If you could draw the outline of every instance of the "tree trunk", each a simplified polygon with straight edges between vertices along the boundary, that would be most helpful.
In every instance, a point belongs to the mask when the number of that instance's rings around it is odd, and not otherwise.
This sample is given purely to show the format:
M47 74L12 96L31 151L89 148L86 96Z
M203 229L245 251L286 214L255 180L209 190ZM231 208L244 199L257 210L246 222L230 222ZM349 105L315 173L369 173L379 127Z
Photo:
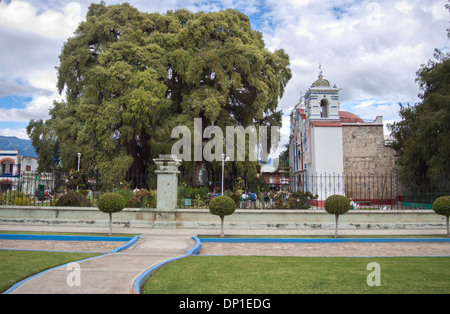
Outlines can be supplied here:
M109 223L109 236L113 235L112 234L112 213L109 213L109 218L110 216Z
M224 216L220 216L221 220L221 233L220 237L223 238L224 238Z
M338 221L339 215L337 214L335 214L335 234L334 238L337 238L338 236Z
M191 179L191 186L193 187L197 187L198 185L198 180L201 168L202 168L202 161L196 161L194 162L193 171L193 175Z

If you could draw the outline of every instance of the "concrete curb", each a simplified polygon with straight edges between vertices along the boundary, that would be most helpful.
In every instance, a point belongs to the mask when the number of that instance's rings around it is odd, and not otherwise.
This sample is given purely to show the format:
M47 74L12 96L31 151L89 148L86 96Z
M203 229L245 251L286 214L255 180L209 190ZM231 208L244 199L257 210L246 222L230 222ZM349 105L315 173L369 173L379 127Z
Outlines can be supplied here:
M210 243L381 243L404 242L450 242L450 238L201 238L199 242Z
M101 241L122 242L129 241L133 239L132 237L124 237L102 236L89 236L67 235L42 235L20 234L0 234L0 239L11 240L32 240L55 241Z

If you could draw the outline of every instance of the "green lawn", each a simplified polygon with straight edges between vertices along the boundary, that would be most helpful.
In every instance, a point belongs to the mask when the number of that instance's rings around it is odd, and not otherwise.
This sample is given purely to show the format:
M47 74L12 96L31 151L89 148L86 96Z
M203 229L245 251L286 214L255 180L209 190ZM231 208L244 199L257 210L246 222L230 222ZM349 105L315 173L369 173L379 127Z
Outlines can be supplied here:
M450 294L450 257L394 257L382 258L308 257L216 256L194 256L175 261L167 265L155 273L147 282L144 287L144 294L235 294L331 294L335 293L352 294L380 294L384 293L395 294ZM366 280L372 270L367 270L367 265L372 262L379 263L380 267L381 286L368 286Z
M74 261L100 255L95 253L76 253L54 252L21 251L9 250L0 250L0 292L3 292L9 288L14 284L22 280L47 269Z

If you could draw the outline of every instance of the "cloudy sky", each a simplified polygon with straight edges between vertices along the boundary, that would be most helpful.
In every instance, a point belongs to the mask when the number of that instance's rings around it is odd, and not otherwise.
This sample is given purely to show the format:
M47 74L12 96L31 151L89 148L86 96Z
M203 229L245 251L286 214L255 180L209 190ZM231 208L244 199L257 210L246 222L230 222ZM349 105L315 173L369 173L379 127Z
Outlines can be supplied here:
M267 48L271 51L282 48L289 54L293 76L279 105L285 114L282 132L282 142L288 142L289 126L288 114L318 75L320 63L325 78L342 89L340 93L341 109L355 113L364 119L374 119L379 115L383 116L386 124L398 120L399 103L417 103L419 90L415 79L417 70L432 57L435 47L449 52L449 43L446 30L449 26L450 14L445 8L446 0L383 0L377 1L359 0L200 0L131 0L127 1L142 12L162 12L183 8L193 11L216 11L228 8L237 9L250 17L253 29L261 31ZM58 57L64 42L73 34L79 22L84 20L90 1L46 0L0 0L0 135L27 138L25 128L30 119L49 118L48 111L54 100L61 100L63 96L56 94L56 67L59 63ZM125 1L105 0L107 5Z

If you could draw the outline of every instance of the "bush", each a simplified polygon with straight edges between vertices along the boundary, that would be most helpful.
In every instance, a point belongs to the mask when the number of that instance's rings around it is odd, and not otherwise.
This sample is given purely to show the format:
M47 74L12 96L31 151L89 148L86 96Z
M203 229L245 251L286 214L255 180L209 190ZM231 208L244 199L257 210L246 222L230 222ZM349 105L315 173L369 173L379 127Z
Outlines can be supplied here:
M438 198L433 202L433 209L437 214L446 216L450 216L450 196L442 196Z
M125 202L124 198L120 195L115 193L105 193L99 197L97 205L99 209L103 212L108 213L113 213L121 211L125 206Z
M144 189L140 189L142 190L137 191L133 197L127 201L127 207L138 208L151 208L156 206L156 193L155 191L151 191Z
M225 216L233 214L236 208L236 205L234 200L228 196L217 196L210 201L209 205L209 209L211 214L219 216L221 219L221 237L224 237L223 227L224 217Z
M335 216L335 238L337 238L338 234L338 219L339 215L347 213L350 209L350 201L345 196L341 195L333 195L328 197L325 201L324 205L325 209L328 213L336 215Z
M227 196L218 196L214 198L213 198L209 204L209 209L211 213L211 214L223 217L224 216L230 215L234 213L236 206L235 202L234 201L231 197Z
M29 206L31 205L31 201L30 197L26 196L24 196L20 198L15 198L14 201L14 205L17 206Z
M125 199L120 194L112 193L105 193L99 197L97 204L99 210L105 213L108 213L110 218L109 221L109 235L112 235L112 213L118 212L120 211L125 207L126 203Z
M432 207L435 213L437 214L446 216L447 237L450 237L449 223L450 209L450 196L441 196L434 201Z
M309 203L309 200L318 198L318 194L314 196L311 192L307 192L297 191L299 192L295 192L290 195L287 201L287 205L289 209L307 209L311 207Z
M30 197L25 194L26 193L15 191L6 191L8 192L2 194L2 196L0 196L0 205L31 205L32 201Z
M345 196L339 195L333 195L328 197L325 201L324 205L325 209L328 213L337 215L344 214L348 212L350 208L350 201Z
M57 199L55 206L65 206L84 207L88 207L91 205L89 200L83 195L74 191L70 191Z

